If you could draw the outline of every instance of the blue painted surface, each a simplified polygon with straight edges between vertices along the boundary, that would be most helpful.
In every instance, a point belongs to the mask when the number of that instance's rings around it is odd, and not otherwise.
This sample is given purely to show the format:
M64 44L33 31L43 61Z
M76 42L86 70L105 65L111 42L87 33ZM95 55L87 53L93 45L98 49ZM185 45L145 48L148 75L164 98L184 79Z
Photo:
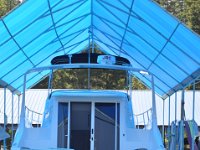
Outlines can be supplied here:
M155 75L155 89L158 94L163 97L167 94L171 95L200 75L200 40L199 36L190 30L182 23L177 19L168 13L152 1L146 0L135 0L132 6L131 1L112 1L108 0L102 1L92 0L76 0L66 1L56 0L42 1L28 0L23 3L16 9L0 20L0 80L5 82L17 91L22 92L23 74L29 69L35 67L49 65L52 58L58 55L64 54L71 54L79 52L88 45L89 31L92 32L93 39L103 51L109 54L120 55L129 59L134 67L139 67L143 69L147 69ZM30 80L28 87L30 87L43 78L47 72L27 78ZM136 76L149 86L149 80L138 74Z

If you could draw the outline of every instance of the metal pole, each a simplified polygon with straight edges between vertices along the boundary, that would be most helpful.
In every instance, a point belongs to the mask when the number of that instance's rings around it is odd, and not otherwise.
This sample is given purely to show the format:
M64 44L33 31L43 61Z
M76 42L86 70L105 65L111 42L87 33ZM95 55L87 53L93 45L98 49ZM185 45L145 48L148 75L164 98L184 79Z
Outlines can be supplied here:
M165 100L163 100L163 121L162 130L162 134L163 142L165 142L165 137L164 124L164 120L165 106Z
M24 80L23 93L22 101L21 108L20 122L21 125L24 126L25 126L25 99L26 85L26 73L24 76Z
M180 128L179 132L180 130L179 137L179 150L183 150L184 148L184 119L185 113L184 115L185 111L184 113L184 107L185 99L184 101L185 92L183 88L182 92L181 107L181 117L180 126L179 126Z
M93 7L93 0L91 0L91 31L92 45L92 53L94 53L94 42L93 29L93 10L94 12Z
M153 122L156 127L157 125L157 119L156 106L155 92L154 81L154 77L155 76L151 75L152 83L152 106L153 110L152 108L153 114L152 113L153 121Z
M132 88L133 84L132 80L132 76L130 72L128 72L128 77L129 83L128 81L129 85L128 84L129 88L129 100L133 101L132 100ZM132 102L131 101L131 103L132 103Z
M12 93L12 126L11 124L12 129L11 140L13 143L13 130L14 132L13 127L13 121L14 109L13 111L14 103L14 93Z
M193 108L192 111L193 109L193 114L192 119L195 120L195 82L194 80L193 87Z
M6 131L7 118L6 113L6 88L4 88L4 131ZM4 139L3 144L4 150L6 150L6 139Z
M168 148L170 148L171 137L171 133L169 132L171 132L170 121L171 117L170 119L170 111L171 109L170 104L171 104L170 100L171 102L170 97L169 95L169 101L168 105L169 103L168 112Z
M91 32L89 28L89 40L88 53L88 64L90 64L90 37L91 39L90 35L91 37ZM90 68L88 68L88 89L90 89Z
M184 121L185 114L184 107L185 102L184 95L185 97L185 92L186 91L182 90L182 94L181 107L181 120Z
M52 82L53 74L53 70L52 68L49 75L48 88L48 97L52 92Z
M192 113L192 117L193 123L195 120L195 81L194 79L193 86L193 106ZM194 150L195 142L195 138L196 137L192 136L192 150ZM194 127L194 123L192 124ZM194 132L194 130L191 131ZM191 134L194 135L194 133Z
M176 133L177 133L177 91L175 94L175 136L174 134L175 142L175 147L176 145L176 141L177 137L178 137Z
M20 118L20 109L19 111L20 107L20 95L18 95L18 124L19 126Z
M154 77L152 73L151 75L152 89L152 112L153 110L152 117L152 127L154 131L157 127L157 119L156 104L155 90L154 81Z
M175 125L177 122L177 91L175 94Z

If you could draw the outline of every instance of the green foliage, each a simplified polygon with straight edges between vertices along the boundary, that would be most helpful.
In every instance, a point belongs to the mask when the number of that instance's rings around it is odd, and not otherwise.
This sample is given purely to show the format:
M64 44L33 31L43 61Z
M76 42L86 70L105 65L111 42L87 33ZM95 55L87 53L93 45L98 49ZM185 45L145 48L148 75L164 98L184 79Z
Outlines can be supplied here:
M10 11L20 3L20 1L18 0L0 0L0 17L4 16L4 15Z
M90 69L90 87L88 87L88 69L71 69L69 70L59 70L55 72L54 71L53 80L53 84L52 84L54 89L91 89L108 89L123 90L127 89L127 85L126 72L124 71L113 70L101 69ZM138 79L134 78L133 79L133 89L146 89L146 86L139 81ZM33 88L47 88L48 82L48 78L47 78L41 82Z
M182 14L183 16L183 18L185 18L184 22L193 30L199 34L200 34L200 2L199 0L193 1L195 0L185 0L185 8Z
M0 17L6 14L7 10L7 1L5 0L0 0Z
M199 34L200 34L200 1L198 0L154 0L163 7L173 15L174 15L183 22L190 28Z

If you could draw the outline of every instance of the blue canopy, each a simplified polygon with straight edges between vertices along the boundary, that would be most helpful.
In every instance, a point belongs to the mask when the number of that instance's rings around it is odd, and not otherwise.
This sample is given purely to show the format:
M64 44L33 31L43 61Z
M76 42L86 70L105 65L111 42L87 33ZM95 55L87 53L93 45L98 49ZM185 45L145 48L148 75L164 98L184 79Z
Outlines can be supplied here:
M52 58L59 55L77 53L84 49L89 44L89 40L95 43L106 53L128 58L134 67L148 70L155 75L155 88L157 93L164 98L183 88L196 78L200 76L200 40L199 36L186 27L182 22L172 16L151 0L93 0L27 0L9 14L3 17L0 21L0 84L8 88L13 92L22 92L23 80L23 76L26 71L31 68L49 65ZM49 73L43 72L35 74L28 77L28 87L32 86ZM138 74L135 75L148 85L149 83L148 79Z

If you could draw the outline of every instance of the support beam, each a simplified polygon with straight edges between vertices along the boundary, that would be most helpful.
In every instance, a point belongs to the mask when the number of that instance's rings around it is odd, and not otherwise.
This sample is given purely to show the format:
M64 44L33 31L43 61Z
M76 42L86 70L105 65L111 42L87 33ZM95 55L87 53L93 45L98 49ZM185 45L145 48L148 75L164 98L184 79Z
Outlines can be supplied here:
M179 150L183 150L184 148L184 120L185 114L184 110L185 98L184 100L185 96L185 91L183 88L182 92L181 105L181 120L179 124L179 129L180 127L179 132L180 130L179 135Z
M185 101L185 90L183 88L182 92L181 103L181 120L184 121L185 113L184 107Z
M192 120L195 121L195 81L194 79L193 86L193 101L192 114ZM194 150L195 148L195 139L196 138L192 137L192 146L191 150ZM194 127L194 122L193 124L193 129ZM193 133L195 132L193 131L192 131Z
M92 53L94 53L94 22L93 19L94 21L93 17L94 18L93 14L94 16L94 11L93 4L94 6L93 1L94 0L91 0L91 28L90 26L91 33L92 47Z
M6 88L4 88L4 131L6 131L7 120L6 109ZM3 146L4 150L8 149L7 148L6 143L6 139L4 139L3 144Z
M174 136L175 140L178 139L178 135L176 133L178 132L176 132L178 128L177 125L177 91L175 94L175 135ZM175 142L175 146L176 148L176 144Z
M164 130L165 126L164 128L164 122L165 118L164 120L165 108L165 100L163 100L163 119L162 132L162 136L164 144L165 142L165 128Z
M170 113L171 109L170 105L171 103L171 99L169 95L169 99L168 106L169 104L168 109L168 148L170 148L171 138L171 121L170 118L171 120Z
M132 78L133 78L131 72L128 72L128 89L129 87L128 91L129 89L128 96L129 94L129 99L132 103L132 89L133 85Z
M177 91L175 94L175 124L177 124Z
M27 78L26 75L27 77L26 73L24 76L24 80L23 93L22 99L21 110L20 120L20 124L24 127L25 127L25 100L26 86L26 82Z
M18 112L18 126L20 122L20 96L22 95L18 95L18 110L17 108Z
M155 99L156 101L155 96L155 90L154 81L154 77L155 76L151 75L152 85L151 84L152 94L152 106L153 110L152 108L153 113L152 116L152 120L154 124L153 127L157 126L157 118L156 107L156 103Z
M195 97L196 99L195 94L195 88L196 90L195 84L195 80L193 83L193 107L192 112L193 110L192 115L192 119L195 120Z
M11 131L12 129L11 136L11 143L13 143L14 131L13 122L14 124L13 120L14 112L14 108L13 110L14 106L14 93L12 93L12 107L11 105L12 113L11 122L12 120L11 129L12 127Z
M126 34L129 23L130 19L133 6L134 2L134 0L132 0L131 7L129 9L129 13L125 27L124 32L122 37L121 42L119 49L120 49L119 54L120 57L121 53L121 52L123 44Z
M91 33L92 35L91 30L90 28L88 32L89 33L88 42L88 64L90 64L90 47L91 49L90 45L91 39ZM90 80L91 74L91 70L92 69L88 68L88 89L91 89Z
M48 97L52 92L52 84L53 74L53 70L54 69L50 70L49 76L48 87Z

